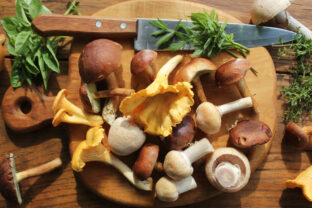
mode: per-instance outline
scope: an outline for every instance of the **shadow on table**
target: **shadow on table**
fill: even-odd
[[[301,189],[297,188],[293,189],[285,189],[282,193],[281,197],[279,201],[280,206],[284,208],[291,207],[299,207],[298,204],[300,204],[300,207],[312,207],[312,204],[303,196],[302,191]]]

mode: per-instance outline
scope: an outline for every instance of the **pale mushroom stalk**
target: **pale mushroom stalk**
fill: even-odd
[[[223,162],[219,164],[218,164],[216,168],[215,169],[215,176],[218,183],[225,188],[229,188],[235,185],[238,181],[241,174],[241,171],[239,165],[234,165],[228,162]]]
[[[241,109],[249,108],[253,106],[253,103],[251,97],[246,97],[239,99],[235,101],[228,103],[217,106],[218,109],[220,113],[221,117],[226,114],[236,111],[243,110]]]
[[[239,91],[241,96],[244,97],[251,97],[253,100],[253,107],[254,111],[258,114],[259,112],[259,108],[257,102],[254,101],[254,97],[251,93],[248,86],[247,85],[245,79],[242,79],[236,83],[236,86]]]
[[[173,150],[167,153],[165,157],[164,164],[164,169],[167,175],[171,178],[175,180],[180,180],[189,176],[192,175],[193,171],[192,163],[196,161],[205,155],[214,151],[214,150],[208,139],[204,138],[192,145],[190,147],[183,151],[179,151]]]

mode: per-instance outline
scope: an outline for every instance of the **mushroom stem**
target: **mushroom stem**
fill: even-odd
[[[242,79],[236,83],[236,85],[242,97],[251,97],[253,105],[253,108],[256,113],[259,114],[259,108],[257,104],[254,100],[254,98],[249,89],[246,83],[245,79]]]
[[[62,162],[60,158],[57,158],[49,162],[44,164],[27,170],[20,172],[16,173],[16,177],[18,183],[19,182],[27,178],[35,176],[44,174],[49,172],[61,166],[62,164]]]
[[[236,111],[243,109],[248,108],[253,106],[253,103],[251,97],[245,97],[232,102],[217,106],[217,107],[220,112],[221,116],[223,116],[225,114]]]
[[[201,140],[190,146],[190,147],[183,151],[184,154],[190,161],[192,163],[196,161],[202,157],[203,156],[209,153],[214,151],[214,149],[209,141],[205,138],[206,139],[201,139]]]
[[[196,188],[197,186],[195,179],[191,176],[189,176],[181,180],[177,181],[175,181],[177,188],[177,192],[180,194]]]
[[[240,178],[241,172],[239,165],[235,164],[234,166],[232,163],[226,162],[220,162],[222,163],[218,164],[215,170],[215,176],[218,183],[225,188],[229,188],[235,186]]]
[[[92,93],[92,97],[96,99],[97,98],[104,98],[116,96],[127,96],[134,92],[134,90],[133,89],[121,88],[116,88],[112,89],[99,91]]]
[[[200,77],[196,77],[193,82],[194,83],[197,95],[201,103],[204,102],[208,101],[207,100],[204,89],[203,90],[203,86],[201,82]]]
[[[170,74],[181,61],[182,61],[183,57],[184,56],[178,55],[176,55],[176,56],[172,58],[165,64],[164,64],[158,72],[155,80],[154,83],[158,81],[160,81],[165,84],[168,84],[168,78]],[[162,80],[165,78],[164,83]]]

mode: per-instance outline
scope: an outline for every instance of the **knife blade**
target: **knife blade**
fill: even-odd
[[[76,16],[54,15],[38,15],[32,22],[33,29],[43,36],[61,35],[72,36],[79,36],[97,38],[101,37],[110,38],[134,38],[134,49],[137,50],[149,49],[156,50],[163,50],[164,46],[160,47],[155,44],[159,38],[151,36],[151,34],[158,29],[149,23],[150,19],[141,18],[135,19],[105,18],[97,16]],[[234,41],[239,43],[247,47],[251,47],[266,46],[274,44],[279,44],[281,39],[285,42],[292,41],[297,34],[291,31],[278,28],[245,24],[238,24],[228,23],[225,31],[229,34],[233,33],[234,37]],[[173,29],[179,20],[162,20],[168,27]],[[183,20],[180,22],[188,26],[192,26],[192,22]],[[193,48],[189,44],[183,50],[192,50]]]

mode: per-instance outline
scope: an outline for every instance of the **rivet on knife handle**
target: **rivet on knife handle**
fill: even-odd
[[[32,21],[32,25],[34,29],[38,33],[43,36],[52,36],[59,35],[72,36],[97,37],[120,38],[133,38],[137,36],[136,27],[136,19],[111,19],[113,18],[106,19],[102,17],[96,16],[85,16],[51,15],[39,15]]]

